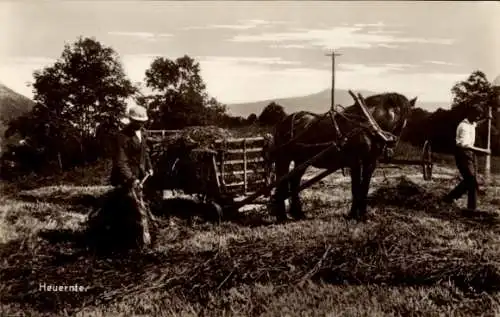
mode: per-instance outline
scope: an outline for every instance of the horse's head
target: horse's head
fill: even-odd
[[[414,107],[417,99],[417,97],[409,100],[403,95],[396,93],[386,93],[371,96],[365,99],[366,104],[375,120],[382,129],[395,135],[399,136],[404,128],[411,111]]]
[[[376,129],[381,129],[395,136],[397,138],[385,142],[385,147],[386,151],[392,151],[401,135],[412,110],[414,108],[417,98],[409,100],[403,95],[396,93],[387,93],[374,95],[365,99],[360,95],[356,96],[353,92],[349,91],[356,104],[345,110],[355,115],[367,118],[369,122],[373,122],[372,125],[377,125]],[[387,157],[392,154],[386,153]],[[364,106],[359,105],[360,101]]]

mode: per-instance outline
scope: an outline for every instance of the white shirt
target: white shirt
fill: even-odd
[[[473,146],[474,146],[475,142],[476,127],[476,123],[470,123],[468,119],[463,119],[465,120],[461,121],[457,128],[456,133],[456,145],[464,147]]]
[[[139,140],[140,143],[142,141],[142,137],[141,130],[137,130],[136,133],[136,135]]]

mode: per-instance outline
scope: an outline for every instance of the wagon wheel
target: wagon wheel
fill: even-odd
[[[424,144],[422,154],[422,162],[423,176],[424,180],[430,180],[432,179],[432,175],[433,165],[432,156],[431,145],[429,141],[427,139]]]

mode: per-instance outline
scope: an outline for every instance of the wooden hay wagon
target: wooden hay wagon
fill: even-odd
[[[163,199],[175,196],[174,191],[179,190],[188,195],[196,195],[198,200],[217,204],[223,207],[231,205],[252,194],[264,186],[271,184],[274,179],[274,169],[267,159],[267,148],[271,143],[272,137],[268,135],[241,138],[227,137],[223,136],[206,142],[202,145],[194,140],[192,144],[179,143],[165,147],[160,145],[165,139],[184,132],[181,130],[147,130],[149,140],[152,147],[152,156],[156,157],[170,151],[174,152],[168,160],[157,160],[157,165],[155,173],[159,173],[161,177],[173,179],[175,183],[165,182],[157,184],[163,191]],[[169,147],[178,147],[173,150]],[[203,130],[203,126],[197,129]],[[257,201],[253,203],[263,203]]]

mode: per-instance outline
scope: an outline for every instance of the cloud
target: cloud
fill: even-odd
[[[443,61],[425,61],[425,63],[437,65],[454,66],[458,65],[457,64]]]
[[[388,48],[393,49],[398,48],[401,46],[394,44],[386,44],[380,43],[382,44],[378,44],[378,47],[383,48]]]
[[[250,64],[273,65],[299,65],[300,63],[296,61],[283,60],[282,58],[278,57],[249,57],[217,56],[208,56],[200,58],[202,60],[212,62],[240,63]]]
[[[353,25],[356,27],[363,27],[361,28],[368,27],[382,27],[387,25],[384,22],[380,21],[376,23],[357,23]]]
[[[366,49],[380,46],[393,48],[397,47],[401,44],[408,43],[433,44],[450,45],[454,43],[453,39],[441,38],[427,38],[405,37],[399,37],[387,32],[374,33],[362,32],[364,27],[357,27],[348,26],[344,27],[338,27],[326,29],[303,29],[291,32],[264,33],[256,35],[237,35],[230,39],[231,42],[249,43],[270,42],[276,45],[276,43],[309,45],[316,46],[328,49],[335,48],[361,48]]]
[[[219,29],[243,30],[253,29],[262,26],[268,26],[287,23],[283,21],[271,21],[255,19],[251,19],[249,20],[242,20],[238,21],[238,24],[213,24],[201,26],[191,26],[183,28],[183,30],[198,30]]]
[[[347,71],[352,71],[369,72],[375,74],[381,74],[393,71],[402,71],[412,69],[418,67],[417,65],[409,64],[388,63],[384,64],[369,66],[363,64],[343,63],[339,63],[339,69],[343,69]]]
[[[305,49],[309,48],[305,45],[303,44],[274,44],[269,47],[274,48],[278,48],[295,49]]]
[[[108,32],[108,35],[117,36],[132,37],[146,40],[155,41],[159,39],[163,39],[166,38],[171,37],[174,35],[167,33],[161,33],[141,32],[134,32],[114,31],[110,31],[112,32]]]

